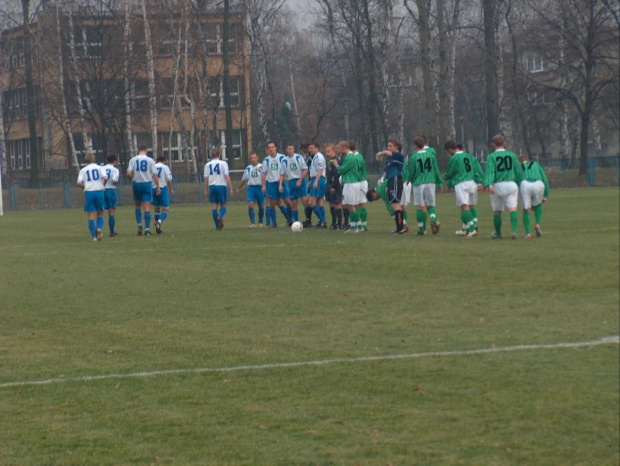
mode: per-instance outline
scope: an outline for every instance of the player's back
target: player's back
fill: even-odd
[[[167,187],[167,182],[172,179],[170,168],[165,164],[159,161],[156,165],[156,170],[159,180],[159,185],[161,189]],[[152,183],[155,185],[155,182]]]
[[[513,181],[517,183],[521,181],[521,172],[522,170],[515,154],[504,149],[499,149],[488,155],[485,173],[485,185],[488,186],[494,183],[498,182]]]
[[[104,178],[105,174],[100,166],[94,163],[91,163],[85,167],[80,170],[78,177],[78,183],[82,183],[84,186],[84,191],[102,191],[105,189],[104,184]]]
[[[433,153],[425,150],[420,150],[415,153],[411,159],[409,165],[409,173],[412,184],[416,185],[432,183],[437,183],[437,178],[436,174],[437,168],[437,163]]]
[[[132,179],[134,183],[144,183],[153,181],[153,176],[156,172],[155,165],[155,161],[146,154],[138,154],[130,160],[128,167],[128,173],[133,173]]]
[[[105,185],[105,189],[117,189],[117,185],[120,178],[120,172],[117,167],[112,164],[108,164],[103,167],[103,172],[108,180]]]
[[[210,186],[227,186],[227,179],[226,177],[229,173],[228,164],[224,161],[220,159],[214,159],[205,164],[204,177],[207,178]]]

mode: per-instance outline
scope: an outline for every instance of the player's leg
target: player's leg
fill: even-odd
[[[218,205],[220,205],[216,202],[212,202],[212,216],[216,229],[219,230],[219,222],[218,217],[219,219],[218,212]],[[210,198],[213,191],[213,188],[215,188],[215,186],[213,186],[210,192]]]
[[[97,216],[96,221],[96,233],[98,241],[101,241],[102,237],[102,233],[105,221],[104,220],[104,211],[102,207],[101,210],[97,210],[96,215]]]
[[[98,241],[96,229],[96,211],[90,211],[92,212],[87,212],[88,224],[88,228],[90,233],[93,240],[94,241]]]
[[[247,202],[248,208],[248,213],[250,220],[250,228],[255,228],[255,215],[254,202],[252,201]]]
[[[535,216],[535,233],[537,237],[541,237],[542,236],[541,223],[543,210],[543,206],[542,201],[540,204],[533,206],[533,208]]]
[[[140,183],[133,183],[132,188],[135,205],[135,217],[138,228],[137,234],[142,235],[143,228],[142,225],[142,213],[141,208],[142,204],[140,188]]]
[[[496,190],[495,194],[490,194],[490,200],[493,213],[493,217],[494,233],[492,234],[492,238],[497,239],[502,239],[502,219],[501,215],[505,207],[503,197],[499,195]]]
[[[108,211],[108,225],[110,232],[110,236],[113,237],[118,236],[118,234],[115,230],[115,209],[113,208],[109,208]]]

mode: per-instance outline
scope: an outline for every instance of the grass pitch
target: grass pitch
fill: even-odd
[[[0,219],[0,356],[1,464],[418,464],[617,464],[619,456],[619,353],[617,344],[476,354],[456,354],[467,350],[594,340],[619,333],[619,189],[555,190],[545,207],[542,239],[490,241],[492,217],[487,196],[482,194],[479,207],[481,237],[470,240],[453,236],[460,223],[453,195],[437,196],[442,229],[438,236],[388,235],[393,226],[381,203],[369,205],[369,233],[352,235],[329,231],[249,230],[245,205],[230,204],[224,231],[215,231],[208,205],[173,206],[163,236],[136,237],[132,208],[120,208],[116,227],[122,236],[91,244],[84,213],[76,209],[9,213]],[[138,377],[119,375],[178,369],[221,368],[450,351],[451,355],[193,373],[185,372]],[[48,379],[63,379],[42,386],[29,383]]]

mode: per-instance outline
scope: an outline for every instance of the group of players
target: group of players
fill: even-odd
[[[388,140],[387,149],[376,154],[376,159],[385,161],[384,170],[376,188],[369,190],[365,160],[352,140],[324,146],[324,156],[318,143],[304,144],[301,149],[308,154],[308,159],[295,152],[295,146],[289,143],[284,154],[278,153],[277,145],[271,140],[266,146],[266,157],[261,164],[257,153],[252,153],[236,192],[246,185],[250,228],[277,227],[277,209],[281,211],[288,226],[299,220],[299,200],[304,208],[304,227],[312,226],[312,213],[319,219],[316,228],[327,228],[325,200],[330,207],[331,221],[329,229],[360,233],[368,230],[366,203],[382,199],[395,222],[395,235],[409,232],[406,209],[413,193],[418,235],[426,235],[428,219],[433,235],[440,232],[440,223],[436,208],[435,193],[443,190],[444,178],[439,169],[434,149],[428,146],[423,136],[414,139],[415,153],[409,158],[403,156],[401,144],[395,140]],[[525,238],[531,238],[531,210],[535,213],[535,234],[541,236],[542,205],[548,196],[549,186],[542,166],[523,157],[520,161],[515,154],[505,149],[503,136],[497,135],[490,141],[494,151],[489,155],[484,172],[476,158],[464,151],[462,146],[453,141],[445,142],[445,148],[450,157],[445,177],[448,188],[453,188],[461,213],[462,227],[455,233],[460,236],[473,237],[478,235],[477,193],[479,189],[489,189],[495,225],[492,238],[502,239],[502,211],[510,211],[511,238],[516,239],[518,224],[517,206],[519,190],[522,198]],[[155,206],[155,226],[158,234],[162,234],[162,225],[169,213],[170,197],[173,193],[172,176],[164,158],[159,156],[157,163],[146,154],[146,147],[140,147],[138,155],[130,160],[127,175],[132,179],[138,235],[150,235],[151,203]],[[94,156],[87,155],[88,165],[80,171],[78,182],[86,191],[85,208],[93,241],[102,240],[103,210],[108,209],[110,236],[116,236],[114,214],[119,173],[116,158],[110,157],[106,166],[100,167],[94,163]],[[204,167],[204,196],[212,205],[212,217],[217,230],[223,229],[229,196],[234,194],[228,165],[221,157],[219,150],[215,150],[212,159]],[[145,211],[143,228],[141,207]],[[258,220],[255,210],[258,206]]]

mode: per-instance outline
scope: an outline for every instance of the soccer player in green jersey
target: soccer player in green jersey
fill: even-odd
[[[445,143],[445,150],[451,155],[445,176],[449,187],[453,187],[455,191],[456,201],[461,210],[462,228],[455,233],[460,236],[472,237],[477,235],[477,209],[476,211],[478,185],[483,182],[484,176],[480,165],[477,159],[462,150],[458,150],[458,145],[454,140],[450,140]]]
[[[494,151],[488,155],[485,170],[484,186],[489,188],[491,204],[494,215],[494,225],[495,231],[492,236],[493,239],[502,239],[502,234],[501,230],[502,224],[502,219],[501,215],[504,210],[510,211],[511,235],[512,239],[517,239],[518,217],[517,211],[518,193],[518,186],[522,178],[522,170],[519,165],[518,160],[515,154],[505,149],[505,140],[503,135],[497,135],[492,138],[491,145]]]
[[[424,149],[426,142],[423,137],[418,136],[414,140],[414,144],[416,151],[409,161],[408,166],[408,174],[409,180],[413,186],[414,204],[417,209],[416,213],[418,224],[418,235],[424,235],[426,230],[427,212],[430,216],[432,233],[437,234],[440,228],[440,224],[435,205],[435,194],[436,190],[442,193],[443,178],[438,166],[434,151]]]
[[[362,209],[365,209],[367,186],[366,171],[365,162],[361,154],[350,151],[350,141],[341,141],[337,146],[338,153],[345,158],[341,166],[336,158],[333,162],[341,176],[341,180],[343,184],[343,203],[349,211],[349,218],[350,228],[344,232],[363,232],[367,229],[364,224],[365,220],[362,219]]]
[[[540,163],[534,161],[530,161],[528,155],[522,155],[519,159],[523,171],[520,185],[520,189],[523,211],[523,221],[525,232],[525,239],[531,239],[531,219],[530,215],[533,208],[535,215],[535,232],[537,237],[541,237],[542,233],[540,225],[542,218],[542,204],[545,203],[549,193],[549,184],[545,173]]]

